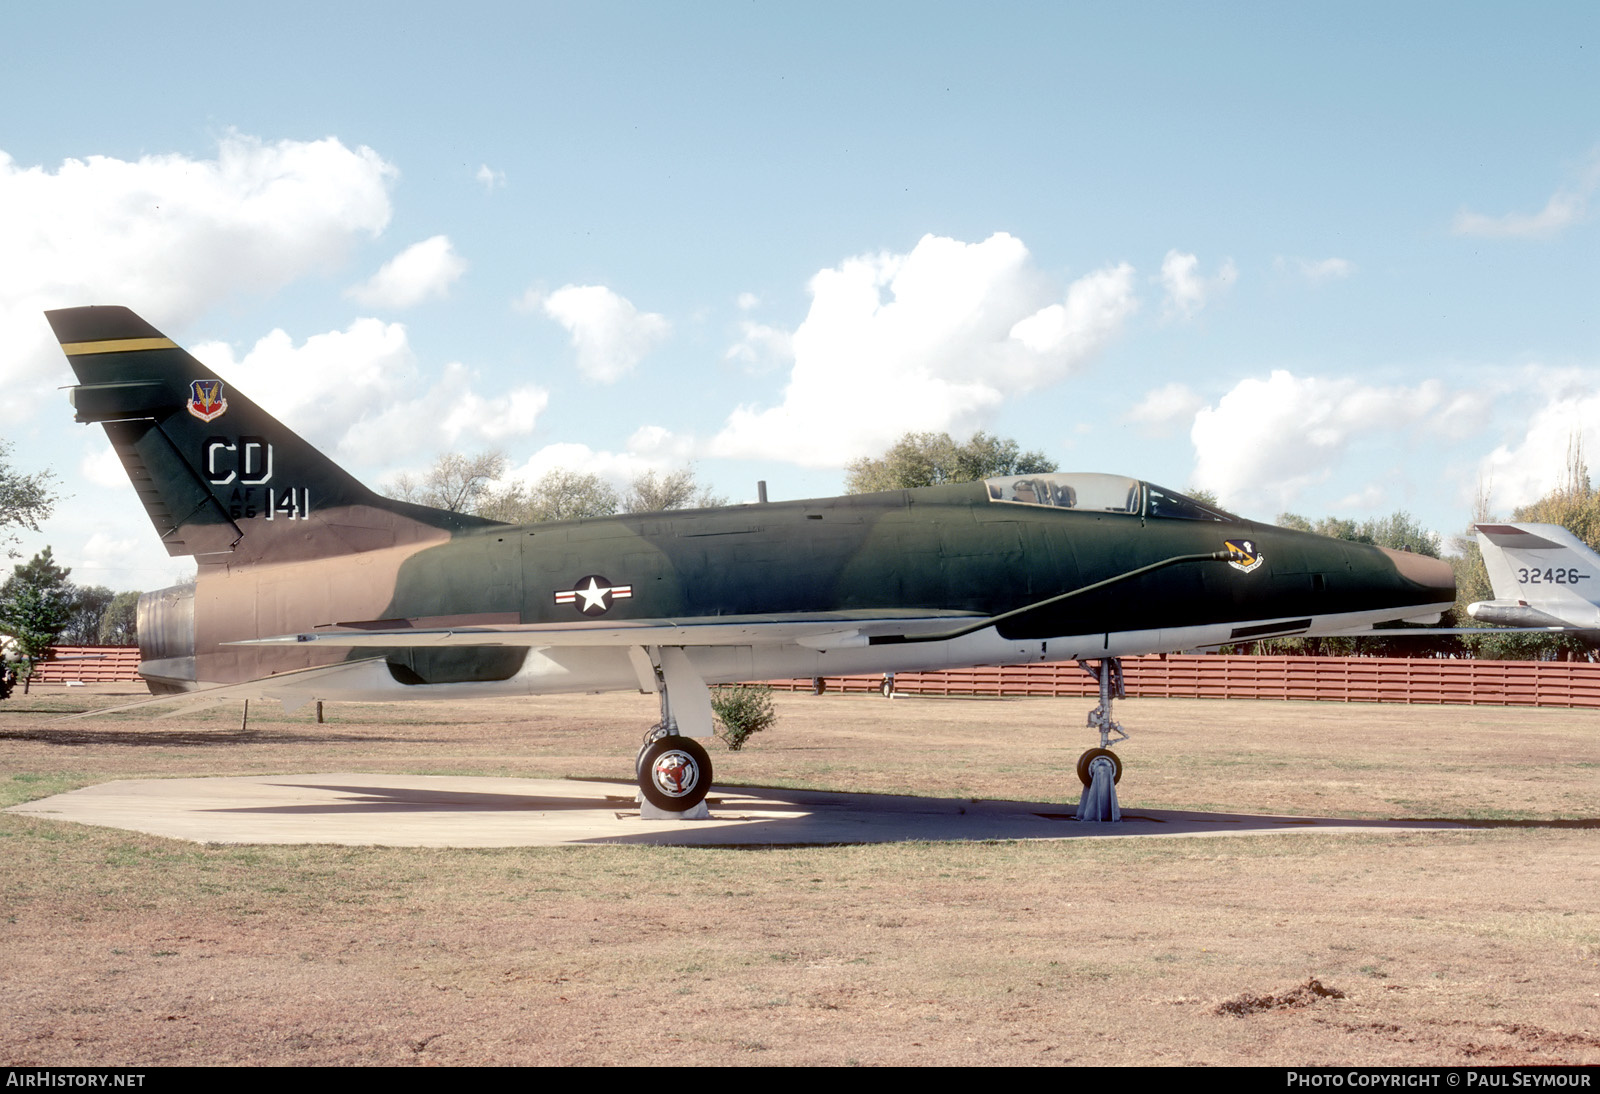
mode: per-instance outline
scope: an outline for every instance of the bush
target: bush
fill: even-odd
[[[714,713],[723,726],[723,732],[719,735],[730,751],[739,751],[752,735],[772,725],[777,719],[770,687],[757,685],[738,685],[731,688],[713,689],[711,700]]]

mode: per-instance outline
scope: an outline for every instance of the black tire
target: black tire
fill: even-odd
[[[643,741],[636,755],[635,770],[637,779],[642,778],[644,756],[650,745],[668,735],[667,731],[657,724],[645,733]]]
[[[894,694],[894,684],[892,679],[886,675],[880,685],[880,692],[886,698],[892,698]]]
[[[713,776],[711,760],[703,747],[693,739],[680,736],[668,736],[647,744],[639,760],[638,782],[645,799],[658,808],[670,812],[686,812],[702,802],[710,788]]]
[[[1104,756],[1110,759],[1114,766],[1113,781],[1114,785],[1120,782],[1123,766],[1119,756],[1109,749],[1095,748],[1086,751],[1081,755],[1077,763],[1077,773],[1081,783],[1086,787],[1092,785],[1092,775],[1090,771],[1090,765],[1096,758]]]

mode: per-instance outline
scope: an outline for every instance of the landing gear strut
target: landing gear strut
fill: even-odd
[[[1122,766],[1120,759],[1111,749],[1115,743],[1127,739],[1128,735],[1112,718],[1112,700],[1126,698],[1122,667],[1119,658],[1102,659],[1095,667],[1081,663],[1082,668],[1092,676],[1096,676],[1099,684],[1099,705],[1088,714],[1087,725],[1100,733],[1100,744],[1098,748],[1088,750],[1079,759],[1077,769],[1080,780],[1085,786],[1091,785],[1090,765],[1097,756],[1109,756],[1115,767],[1115,781],[1120,781]]]
[[[1097,677],[1099,685],[1099,704],[1088,716],[1088,726],[1100,732],[1100,747],[1087,750],[1077,761],[1077,774],[1084,787],[1077,815],[1079,821],[1113,822],[1121,819],[1115,788],[1122,772],[1122,761],[1111,749],[1112,745],[1128,736],[1111,717],[1113,699],[1126,698],[1120,659],[1106,657],[1094,669],[1086,664],[1081,667]]]
[[[645,652],[660,702],[660,721],[647,732],[636,759],[636,778],[643,801],[641,811],[646,818],[686,819],[710,816],[703,803],[712,784],[713,768],[708,752],[694,738],[712,736],[713,728],[709,690],[681,649],[655,647]]]

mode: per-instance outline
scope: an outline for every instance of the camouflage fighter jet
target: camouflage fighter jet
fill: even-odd
[[[635,762],[642,795],[663,811],[684,812],[704,799],[713,770],[700,740],[714,731],[707,683],[1065,660],[1095,661],[1102,702],[1089,719],[1101,738],[1077,766],[1087,785],[1089,763],[1120,739],[1110,702],[1121,694],[1119,657],[1291,635],[1315,635],[1437,614],[1455,600],[1451,568],[1438,560],[1253,523],[1148,482],[1106,474],[1038,474],[885,493],[567,521],[519,527],[377,496],[126,307],[84,307],[46,313],[80,383],[70,391],[78,422],[102,424],[170,554],[196,557],[196,583],[146,594],[139,605],[140,671],[153,690],[280,699],[289,709],[313,699],[366,701],[637,689],[658,694],[662,713]]]

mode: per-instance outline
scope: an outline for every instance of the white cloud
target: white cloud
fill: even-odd
[[[742,362],[756,371],[781,365],[793,360],[793,333],[764,324],[747,321],[743,321],[739,324],[741,339],[726,351],[724,359]]]
[[[364,317],[343,330],[316,334],[297,346],[289,334],[277,329],[261,339],[241,358],[235,358],[232,348],[220,342],[196,346],[192,352],[233,386],[314,445],[346,461],[380,469],[401,465],[417,452],[495,444],[507,438],[531,433],[549,398],[546,390],[530,385],[499,392],[489,399],[472,390],[474,376],[465,365],[451,362],[431,384],[420,372],[403,325]]]
[[[1302,258],[1286,259],[1279,257],[1273,263],[1278,270],[1293,270],[1314,286],[1333,280],[1341,280],[1349,277],[1356,272],[1356,264],[1343,258],[1333,257],[1317,260]]]
[[[506,183],[506,175],[504,171],[491,169],[487,164],[481,164],[475,176],[476,180],[488,191],[504,187]]]
[[[752,310],[760,305],[760,300],[757,295],[749,292],[743,292],[738,295],[736,302],[739,309],[746,311]]]
[[[450,286],[465,270],[468,264],[455,253],[447,235],[437,235],[407,248],[380,268],[370,280],[346,290],[346,295],[369,308],[408,308],[429,298],[446,296]]]
[[[99,583],[98,579],[88,578],[87,573],[119,570],[127,565],[129,561],[142,555],[155,556],[151,549],[155,536],[148,520],[139,526],[139,534],[125,536],[116,534],[101,526],[94,531],[77,553],[73,569],[79,580],[88,583]],[[166,551],[157,548],[162,556]],[[128,481],[124,475],[123,485]]]
[[[543,311],[567,330],[577,352],[579,369],[588,378],[602,382],[614,382],[630,371],[670,333],[670,323],[660,314],[639,312],[632,303],[607,287],[567,285],[542,298]],[[523,304],[531,307],[538,298],[531,289]]]
[[[1216,492],[1223,503],[1241,511],[1283,509],[1292,506],[1306,490],[1329,479],[1354,439],[1374,437],[1385,438],[1420,424],[1433,426],[1450,399],[1439,380],[1427,380],[1413,387],[1377,387],[1351,380],[1295,376],[1284,370],[1274,370],[1267,379],[1244,379],[1215,404],[1198,410],[1191,433],[1196,455],[1194,482]]]
[[[89,481],[98,486],[110,488],[126,487],[129,482],[127,471],[102,432],[97,430],[89,449],[79,463],[79,472]]]
[[[350,149],[337,140],[267,142],[236,134],[221,141],[214,160],[155,154],[132,162],[101,156],[65,160],[57,170],[22,166],[0,151],[0,341],[8,350],[0,361],[0,420],[23,420],[60,379],[65,367],[40,313],[47,309],[99,302],[129,305],[160,328],[173,332],[220,301],[240,293],[266,293],[310,272],[340,263],[354,240],[380,233],[391,217],[388,189],[396,171],[369,148]]]
[[[490,400],[470,389],[475,377],[464,364],[453,362],[446,365],[442,378],[412,397],[396,401],[353,424],[339,446],[342,456],[374,466],[394,467],[418,450],[438,452],[501,446],[506,440],[533,433],[538,416],[548,404],[549,394],[542,388],[530,385],[498,393]]]
[[[694,457],[694,439],[690,435],[678,434],[659,426],[644,426],[635,431],[627,441],[627,451],[654,461],[661,467],[688,465]]]
[[[1238,276],[1237,270],[1231,259],[1225,260],[1216,274],[1209,278],[1199,275],[1199,259],[1193,254],[1170,250],[1163,259],[1160,277],[1166,296],[1164,314],[1167,319],[1192,319],[1215,295],[1231,286]]]
[[[640,475],[649,471],[661,472],[684,465],[685,460],[645,455],[630,450],[622,452],[597,451],[582,443],[557,443],[546,446],[535,453],[524,463],[508,471],[503,482],[519,482],[531,485],[553,470],[561,469],[597,475],[618,488],[624,488]]]
[[[1372,511],[1388,505],[1389,493],[1380,484],[1369,484],[1336,500],[1330,506],[1331,511],[1335,513],[1355,511]]]
[[[1204,404],[1204,399],[1186,385],[1179,382],[1171,382],[1150,392],[1125,415],[1125,420],[1142,425],[1147,433],[1158,436],[1168,435],[1180,427],[1190,424],[1195,414]]]
[[[927,235],[906,255],[884,253],[850,258],[812,278],[810,312],[791,337],[794,364],[781,404],[768,408],[738,407],[708,447],[709,455],[779,459],[815,467],[834,466],[882,449],[907,430],[944,430],[974,424],[1006,398],[1057,381],[1078,368],[1116,332],[1136,309],[1132,268],[1125,264],[1096,271],[1071,284],[1063,300],[1034,266],[1022,241],[999,232],[979,244]]]
[[[1556,190],[1538,213],[1512,213],[1493,216],[1462,210],[1456,216],[1451,229],[1455,235],[1494,238],[1545,238],[1554,235],[1587,217],[1589,200],[1600,182],[1600,156],[1593,156],[1574,182]]]
[[[1534,502],[1565,481],[1569,443],[1578,438],[1591,470],[1600,466],[1600,377],[1591,374],[1585,383],[1574,384],[1556,394],[1528,418],[1526,430],[1518,441],[1498,446],[1480,462],[1480,478],[1491,486],[1493,507],[1505,513],[1518,506]]]

